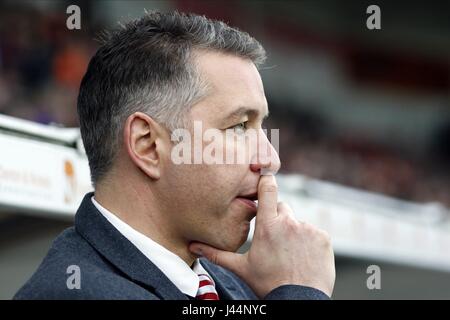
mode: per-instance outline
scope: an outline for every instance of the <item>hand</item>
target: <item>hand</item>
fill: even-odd
[[[282,202],[278,202],[278,189],[274,175],[261,176],[258,186],[258,206],[255,229],[251,247],[245,254],[241,254],[220,250],[201,243],[191,243],[190,250],[195,253],[202,255],[214,263],[230,270],[244,280],[260,298],[265,297],[272,290],[283,285],[301,285],[315,288],[320,290],[331,297],[335,279],[335,273],[334,256],[330,239],[327,233],[309,224],[296,220],[290,207]]]

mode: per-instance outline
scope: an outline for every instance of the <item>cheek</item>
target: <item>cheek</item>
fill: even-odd
[[[246,172],[245,167],[236,165],[206,165],[198,167],[190,173],[192,182],[189,192],[189,199],[190,203],[195,209],[195,214],[201,215],[201,218],[209,221],[220,219],[233,219],[233,213],[236,212],[236,205],[233,201],[242,187],[242,182]]]
[[[234,196],[238,189],[240,184],[240,178],[242,175],[242,169],[235,165],[205,165],[197,171],[195,175],[196,183],[198,186],[198,190],[201,190],[209,198],[219,203],[227,200],[231,197]]]
[[[164,180],[167,176],[167,189],[170,190],[171,199],[183,203],[183,206],[190,205],[194,205],[199,209],[210,209],[214,210],[214,206],[220,211],[224,210],[241,190],[242,182],[247,174],[249,169],[248,165],[242,164],[224,164],[220,165],[216,164],[185,164],[177,165],[170,161],[165,166]],[[244,145],[236,145],[236,151],[244,150]]]
[[[221,239],[223,242],[222,248],[230,251],[237,251],[239,247],[243,245],[247,239],[250,229],[250,222],[244,219],[242,213],[238,215],[230,214],[220,225],[220,233],[217,233],[216,239]]]
[[[203,203],[213,202],[222,194],[226,194],[227,186],[230,187],[230,183],[229,179],[230,173],[226,170],[227,168],[220,169],[215,165],[173,165],[168,175],[168,181],[169,187],[173,190],[171,193],[174,200],[182,200],[179,198],[184,198],[184,202],[196,202],[199,206]]]

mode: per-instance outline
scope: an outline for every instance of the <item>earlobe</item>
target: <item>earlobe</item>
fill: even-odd
[[[132,162],[148,176],[153,179],[160,179],[160,152],[159,148],[160,138],[160,129],[158,124],[152,118],[145,114],[140,112],[136,112],[129,116],[125,123],[124,132],[124,146],[127,154]]]

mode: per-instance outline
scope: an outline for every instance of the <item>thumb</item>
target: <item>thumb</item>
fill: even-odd
[[[237,274],[240,274],[242,270],[243,258],[242,254],[221,250],[202,243],[190,243],[189,250],[197,255],[202,256],[206,258],[213,263],[223,267]]]

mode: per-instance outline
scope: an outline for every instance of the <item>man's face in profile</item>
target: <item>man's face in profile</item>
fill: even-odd
[[[250,152],[249,157],[253,163],[239,164],[175,164],[169,159],[165,159],[164,170],[160,182],[167,190],[165,202],[168,210],[174,216],[170,218],[175,225],[177,232],[187,240],[203,242],[215,247],[235,252],[247,239],[251,219],[255,216],[256,211],[235,197],[256,193],[261,167],[256,160],[261,148],[250,151],[249,144],[256,141],[230,141],[226,137],[226,129],[233,130],[238,134],[248,129],[257,131],[259,145],[270,149],[270,165],[265,167],[274,172],[278,171],[280,164],[278,155],[267,139],[261,127],[264,118],[269,112],[260,75],[252,61],[231,55],[227,55],[215,52],[204,52],[195,57],[200,74],[207,81],[210,88],[208,95],[190,109],[190,122],[201,121],[203,131],[214,128],[223,134],[224,147],[231,147],[235,157],[240,153]]]

